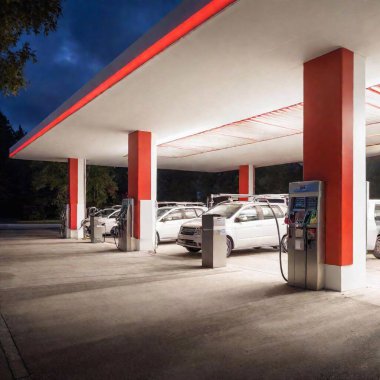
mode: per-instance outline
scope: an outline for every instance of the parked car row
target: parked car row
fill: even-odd
[[[204,206],[200,206],[197,202],[191,207],[191,202],[181,203],[177,206],[174,202],[170,202],[175,205],[169,206],[159,207],[157,211],[156,232],[157,242],[170,241],[176,241],[181,225],[187,221],[198,217],[208,209]],[[117,218],[120,212],[121,207],[113,206],[110,208],[105,208],[94,213],[95,217],[99,218],[98,222],[104,225],[105,229],[104,232],[106,235],[110,234],[112,229],[117,225]],[[90,218],[86,218],[83,223],[84,228],[90,229]]]
[[[199,252],[202,246],[201,221],[201,214],[206,213],[216,214],[226,218],[226,230],[228,255],[235,249],[245,249],[264,246],[278,246],[278,237],[276,225],[271,208],[261,200],[270,199],[272,208],[275,212],[279,222],[281,237],[286,234],[285,216],[287,209],[284,197],[271,201],[270,197],[265,196],[257,201],[227,201],[218,204],[210,209],[198,203],[184,202],[180,203],[172,202],[161,203],[157,209],[156,236],[157,244],[162,242],[175,241],[190,252]],[[367,250],[372,252],[380,260],[380,200],[369,200],[367,206]],[[121,206],[117,205],[94,212],[94,215],[100,218],[100,222],[104,225],[105,234],[110,234],[112,228],[116,225]],[[89,230],[90,226],[90,221],[88,217],[83,223],[84,227]]]

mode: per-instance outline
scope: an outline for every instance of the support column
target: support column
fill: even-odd
[[[248,165],[241,165],[239,168],[239,194],[255,194],[255,170],[254,165],[250,164]]]
[[[156,145],[152,132],[138,131],[128,134],[128,196],[134,199],[134,236],[137,250],[155,250],[156,228],[156,192],[157,160]]]
[[[82,227],[81,229],[81,223],[85,217],[86,199],[86,159],[70,158],[68,160],[68,190],[67,219],[66,237],[71,238],[80,239],[84,237],[84,232]]]
[[[366,260],[366,181],[365,108],[365,67],[363,58],[346,49],[341,48],[305,63],[304,68],[304,180],[321,180],[325,182],[325,206],[326,214],[325,227],[325,288],[341,291],[365,286]]]

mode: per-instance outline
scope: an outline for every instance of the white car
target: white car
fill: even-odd
[[[97,217],[101,219],[99,219],[100,224],[104,224],[105,230],[104,229],[106,235],[110,234],[111,229],[116,225],[116,219],[119,215],[120,209],[110,208],[105,208],[107,209],[100,210],[94,214],[96,218]],[[86,218],[83,224],[84,224],[84,228],[90,229],[90,218]]]
[[[374,256],[380,259],[380,199],[369,199],[367,202],[367,251],[373,251]]]
[[[177,206],[175,207],[162,207],[157,209],[156,233],[156,237],[157,243],[165,241],[174,241],[176,240],[182,224],[190,220],[195,219],[202,215],[208,208],[201,206]]]
[[[226,217],[227,252],[228,257],[233,249],[248,249],[256,247],[268,246],[277,247],[279,243],[276,223],[270,207],[266,203],[250,202],[228,202],[219,204],[207,211],[206,214],[214,214]],[[190,252],[197,252],[201,250],[202,244],[201,228],[202,224],[201,218],[183,224],[178,235],[177,244],[183,246]],[[280,230],[280,237],[286,234],[287,228],[285,221],[286,208],[279,205],[271,205],[278,219]]]

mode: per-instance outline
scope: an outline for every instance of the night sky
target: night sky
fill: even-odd
[[[38,60],[37,64],[27,63],[25,74],[29,82],[29,86],[15,97],[0,97],[0,111],[5,114],[15,129],[20,125],[28,131],[34,127],[59,106],[77,90],[89,80],[100,70],[109,63],[181,2],[181,0],[62,0],[63,13],[58,22],[57,31],[45,36],[25,36],[26,40],[30,41],[32,49],[36,51]]]

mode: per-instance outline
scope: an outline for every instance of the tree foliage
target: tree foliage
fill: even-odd
[[[188,171],[168,170],[159,170],[157,178],[157,199],[161,201],[206,201],[208,195],[212,193],[238,193],[238,171],[232,171],[217,173],[192,172]]]
[[[59,211],[64,209],[67,202],[67,189],[68,185],[67,172],[67,163],[51,162],[32,162],[31,166],[32,176],[32,188],[34,196],[39,206],[35,211],[33,216],[38,219],[50,218],[55,219],[59,215]]]
[[[24,35],[41,34],[47,35],[52,31],[56,30],[58,19],[62,12],[61,4],[61,0],[0,0],[0,91],[5,95],[16,95],[20,89],[26,86],[26,81],[24,77],[24,68],[27,61],[36,62],[36,53],[31,49],[29,41],[25,41]]]
[[[12,209],[16,208],[22,199],[27,199],[30,188],[29,183],[30,179],[29,162],[24,162],[8,159],[8,151],[9,147],[16,143],[18,139],[24,135],[24,131],[20,128],[16,131],[13,130],[7,118],[0,112],[0,216],[5,216],[12,213]]]
[[[113,168],[98,166],[87,166],[87,204],[93,206],[98,207],[103,207],[117,203],[121,203],[117,196],[118,188],[117,184],[115,181],[115,169]]]
[[[49,162],[33,162],[31,166],[31,171],[33,172],[32,181],[32,187],[35,196],[38,200],[40,213],[34,216],[38,218],[49,217],[53,218],[57,217],[57,213],[64,208],[67,202],[67,192],[68,184],[67,163]],[[86,202],[88,206],[94,206],[101,208],[120,202],[118,195],[118,186],[115,180],[115,168],[98,166],[87,165],[86,171],[87,175],[86,198]]]

